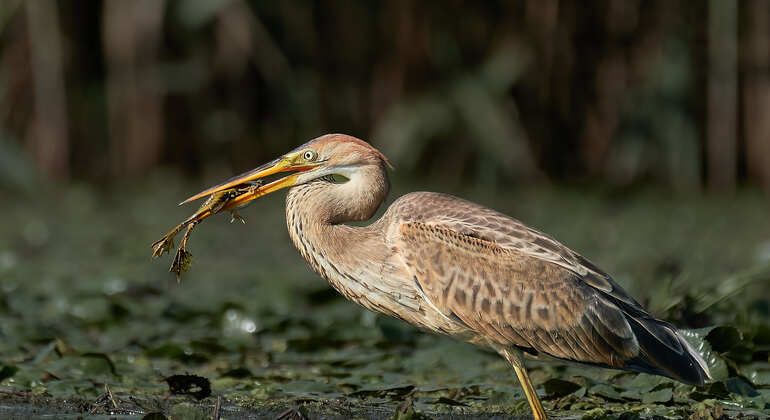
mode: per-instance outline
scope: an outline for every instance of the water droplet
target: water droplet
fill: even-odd
[[[256,330],[256,323],[253,321],[249,319],[243,319],[241,323],[241,330],[245,331],[245,332],[250,334],[255,332]]]
[[[237,311],[233,309],[230,309],[226,311],[226,319],[231,322],[235,321],[238,317],[239,316]]]
[[[113,295],[121,293],[125,291],[127,287],[125,280],[119,277],[112,277],[108,279],[103,283],[103,292],[108,295]]]
[[[225,312],[223,322],[223,331],[225,335],[233,336],[236,335],[245,335],[252,334],[257,331],[258,327],[257,322],[240,311],[235,309],[230,309]]]

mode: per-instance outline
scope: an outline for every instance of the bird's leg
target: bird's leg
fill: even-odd
[[[527,373],[521,353],[519,350],[503,348],[499,348],[498,351],[512,366],[523,389],[526,397],[530,406],[535,420],[547,420],[547,417],[534,387]]]
[[[529,377],[525,367],[523,365],[519,366],[513,365],[513,367],[525,393],[530,406],[533,412],[533,417],[537,420],[547,420],[547,416],[534,387]]]

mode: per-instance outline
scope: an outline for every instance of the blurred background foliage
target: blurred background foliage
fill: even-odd
[[[158,166],[176,167],[185,174],[198,176],[213,168],[241,171],[325,132],[346,132],[369,140],[388,155],[405,176],[428,176],[456,184],[466,182],[496,185],[537,181],[605,183],[617,187],[653,183],[677,190],[711,189],[729,191],[744,183],[770,189],[770,3],[764,0],[728,1],[589,1],[530,0],[474,2],[452,1],[288,1],[266,2],[240,0],[34,1],[8,0],[0,3],[0,185],[28,190],[31,178],[61,182],[73,179],[101,182],[143,176]]]

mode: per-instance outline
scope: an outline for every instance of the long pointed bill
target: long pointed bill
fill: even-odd
[[[299,166],[292,163],[292,159],[285,156],[267,163],[247,172],[231,178],[224,182],[209,188],[186,199],[180,205],[208,196],[215,193],[249,183],[268,176],[283,172],[300,172],[311,168],[313,166]],[[290,187],[296,183],[297,175],[293,174],[254,189],[254,191],[242,194],[228,204],[228,208],[236,207],[236,202],[241,206],[247,202],[283,188]]]

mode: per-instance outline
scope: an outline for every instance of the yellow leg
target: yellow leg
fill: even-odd
[[[508,360],[511,364],[523,389],[533,414],[534,420],[547,420],[546,414],[538,397],[535,389],[527,373],[521,354],[518,350],[498,349],[499,353]]]

